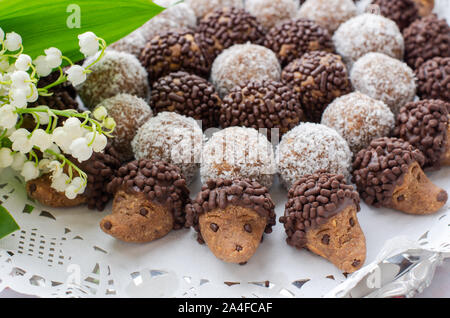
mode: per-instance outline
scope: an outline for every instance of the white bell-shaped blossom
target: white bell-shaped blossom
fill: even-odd
[[[49,65],[47,60],[45,56],[38,56],[33,62],[34,66],[35,64],[37,74],[41,77],[43,77],[47,76],[52,72],[52,68]]]
[[[60,174],[55,176],[54,174],[51,178],[52,180],[51,186],[52,188],[59,192],[65,192],[66,188],[70,185],[68,183],[69,179],[70,179],[68,175],[64,173],[62,173]]]
[[[102,152],[105,148],[107,144],[107,137],[101,134],[95,134],[95,139],[92,138],[94,138],[94,134],[95,133],[91,132],[87,134],[85,138],[90,142],[92,142],[92,145],[93,151],[98,152]],[[93,139],[93,143],[92,141]]]
[[[92,32],[87,32],[82,34],[78,35],[80,50],[81,54],[82,53],[87,57],[95,55],[99,50],[99,44],[97,36]]]
[[[25,154],[29,153],[32,149],[33,148],[33,144],[30,138],[27,137],[31,134],[25,129],[22,128],[17,130],[8,138],[13,142],[12,147],[13,151],[18,151],[24,154]]]
[[[55,68],[60,66],[62,62],[62,53],[59,49],[52,47],[45,50],[44,51],[46,55],[45,59],[46,59],[48,67]]]
[[[0,148],[0,168],[6,168],[12,165],[13,161],[13,156],[12,151],[8,148]]]
[[[30,180],[31,180],[35,179],[39,177],[40,171],[39,169],[34,162],[28,161],[26,162],[25,162],[22,169],[21,174],[24,178],[26,182]]]
[[[6,49],[13,52],[19,50],[22,43],[22,39],[20,35],[14,32],[12,32],[6,34],[5,45]]]
[[[8,129],[8,131],[16,125],[18,117],[16,113],[14,112],[16,109],[13,105],[7,104],[1,107],[0,108],[0,126],[4,128]]]
[[[87,160],[92,156],[93,150],[88,144],[89,142],[86,138],[82,137],[75,139],[71,144],[69,148],[72,155],[75,158],[80,162],[86,161]]]
[[[34,146],[37,146],[42,152],[46,150],[51,146],[53,142],[52,140],[52,136],[44,131],[43,129],[38,129],[33,132],[31,137],[30,139]]]
[[[16,152],[13,156],[13,162],[11,166],[15,171],[21,171],[23,168],[24,164],[27,160],[26,156],[23,154],[19,152]]]
[[[17,70],[22,71],[27,71],[29,68],[32,62],[32,60],[30,56],[25,54],[21,54],[17,59],[15,63],[15,66]]]
[[[76,65],[72,65],[67,71],[66,69],[66,73],[68,76],[68,81],[70,81],[73,86],[76,86],[82,84],[86,79],[87,78],[86,71],[82,66]]]

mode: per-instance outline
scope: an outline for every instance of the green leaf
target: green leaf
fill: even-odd
[[[63,54],[75,62],[84,58],[79,49],[77,36],[90,30],[110,44],[130,33],[141,26],[150,19],[165,9],[155,4],[150,0],[78,0],[73,2],[65,0],[0,0],[0,26],[6,33],[14,31],[22,36],[25,53],[34,58],[44,54],[44,48],[55,47],[61,50]],[[78,20],[80,28],[76,28]]]
[[[14,232],[20,228],[14,219],[11,215],[4,207],[0,205],[0,239]]]

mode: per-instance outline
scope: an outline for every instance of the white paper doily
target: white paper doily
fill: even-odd
[[[347,278],[328,261],[305,250],[299,251],[286,244],[283,226],[277,222],[272,234],[264,236],[264,241],[248,264],[243,266],[224,263],[214,257],[206,245],[199,245],[196,240],[196,233],[191,229],[173,231],[160,240],[146,244],[133,244],[121,242],[105,234],[100,230],[99,221],[112,210],[110,206],[101,213],[82,208],[64,209],[52,209],[28,200],[22,181],[9,170],[2,172],[0,183],[0,200],[16,219],[22,229],[0,241],[0,291],[7,287],[21,293],[49,297],[307,297],[412,296],[430,283],[436,266],[446,257],[450,257],[450,222],[449,203],[435,215],[425,216],[414,216],[387,209],[376,209],[362,203],[358,218],[366,236],[367,252],[366,266]],[[270,192],[276,204],[277,218],[283,214],[287,193],[276,181]],[[427,174],[434,183],[450,192],[450,168]],[[450,0],[436,1],[436,11],[442,16],[450,17]],[[196,182],[190,187],[192,197],[200,190],[200,181],[198,176]],[[374,277],[381,279],[380,286],[368,286]]]

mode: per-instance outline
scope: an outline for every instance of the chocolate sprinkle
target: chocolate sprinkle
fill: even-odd
[[[417,20],[404,30],[403,33],[405,45],[405,61],[411,68],[416,69],[424,62],[434,57],[450,57],[450,28],[445,19],[438,19],[437,14],[431,14],[418,20]]]
[[[115,194],[118,190],[123,189],[129,193],[140,192],[144,192],[148,200],[163,205],[173,214],[174,220],[174,229],[178,229],[182,228],[185,222],[185,215],[184,211],[186,203],[190,202],[189,195],[189,191],[186,186],[186,182],[179,168],[173,165],[161,161],[142,159],[129,162],[118,169],[117,176],[108,184],[107,189],[110,193]]]
[[[181,70],[196,74],[200,76],[207,76],[209,72],[210,67],[199,45],[198,37],[190,31],[182,31],[178,32],[170,31],[165,33],[158,35],[148,42],[141,54],[140,59],[141,64],[145,67],[148,73],[149,82],[152,83],[160,77],[176,71]]]
[[[373,0],[371,4],[374,5],[378,5],[381,15],[390,19],[397,23],[400,30],[402,30],[410,25],[414,21],[419,18],[420,18],[418,8],[413,0]]]
[[[202,120],[202,128],[205,129],[216,126],[218,110],[222,102],[213,85],[204,79],[196,75],[187,73],[182,71],[172,73],[159,79],[153,84],[150,102],[150,106],[156,113],[166,111],[172,111],[198,120]]]
[[[225,128],[233,126],[241,126],[253,128],[257,130],[261,128],[267,128],[267,136],[270,141],[271,135],[271,128],[278,128],[281,135],[285,133],[294,127],[300,122],[306,120],[297,93],[281,83],[267,80],[262,82],[254,81],[242,86],[237,86],[224,98],[222,107],[220,109],[220,123],[221,127]]]
[[[113,146],[109,142],[103,153],[94,152],[90,159],[84,162],[78,164],[79,168],[87,174],[88,182],[84,194],[87,199],[87,204],[89,209],[96,209],[99,211],[103,211],[107,203],[111,200],[112,196],[106,189],[106,185],[111,181],[121,164],[119,154]]]
[[[216,209],[225,209],[228,205],[239,206],[253,210],[261,216],[267,218],[267,224],[265,230],[267,234],[272,232],[272,226],[276,224],[275,217],[276,217],[274,209],[275,205],[266,187],[264,187],[257,182],[246,179],[236,179],[232,180],[218,179],[209,179],[191,203],[186,205],[186,227],[193,227],[198,233],[198,240],[201,244],[204,242],[200,233],[199,220],[200,215]]]
[[[434,169],[439,169],[441,158],[446,150],[447,136],[447,129],[449,122],[449,115],[450,103],[439,100],[420,100],[422,101],[411,102],[401,108],[400,112],[397,116],[396,121],[396,126],[393,133],[394,136],[407,141],[413,146],[420,150],[426,157],[424,167],[430,167]]]
[[[264,40],[264,32],[262,27],[259,23],[256,18],[243,9],[232,7],[219,9],[205,16],[198,24],[197,31],[203,49],[208,62],[212,63],[217,56],[225,49],[235,44],[243,44],[249,42],[262,45]]]
[[[362,199],[368,204],[377,207],[383,206],[388,207],[391,205],[393,192],[398,182],[402,180],[402,176],[407,172],[409,167],[412,163],[416,162],[422,167],[425,162],[425,158],[422,152],[414,147],[409,143],[401,139],[384,137],[373,140],[370,144],[368,148],[362,150],[357,154],[353,164],[353,175],[352,180],[356,185]]]
[[[359,196],[352,186],[347,184],[343,175],[330,174],[322,171],[313,174],[305,175],[295,182],[288,192],[288,200],[285,206],[285,214],[279,220],[284,226],[287,236],[286,242],[290,245],[300,249],[306,246],[306,232],[310,229],[326,223],[328,219],[334,216],[352,203],[356,205],[358,212],[360,209],[359,203],[360,201]],[[323,244],[329,244],[329,236],[321,238]]]
[[[334,45],[331,39],[329,32],[314,21],[303,19],[298,19],[282,23],[274,27],[267,33],[264,44],[268,48],[275,52],[282,66],[285,66],[296,58],[300,58],[305,52],[320,50],[330,52],[334,52]]]
[[[450,103],[450,57],[435,57],[425,62],[417,69],[415,73],[417,80],[417,94],[423,99],[440,99]]]
[[[316,122],[320,121],[324,109],[336,98],[349,93],[353,90],[347,72],[347,68],[339,55],[334,54],[322,51],[315,51],[304,54],[300,59],[296,59],[286,66],[282,72],[281,79],[283,83],[292,87],[295,91],[299,93],[300,100],[309,119]]]

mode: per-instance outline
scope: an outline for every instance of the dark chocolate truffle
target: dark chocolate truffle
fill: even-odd
[[[439,168],[447,150],[448,136],[449,115],[450,103],[439,100],[420,100],[422,101],[411,102],[401,108],[400,112],[397,116],[396,121],[396,126],[393,135],[407,141],[412,145],[422,151],[425,156],[425,167]]]
[[[200,234],[199,219],[200,215],[216,209],[224,209],[230,205],[239,206],[251,209],[255,211],[261,216],[267,218],[267,224],[264,232],[268,234],[272,232],[272,227],[276,222],[275,217],[276,217],[274,209],[275,205],[269,193],[268,189],[257,182],[246,179],[209,179],[193,201],[186,206],[186,226],[192,226],[198,233],[198,242],[203,243],[201,232]]]
[[[261,82],[257,81],[253,81],[245,85],[235,87],[224,99],[222,107],[220,109],[220,123],[221,127],[225,128],[233,126],[243,126],[258,129],[263,128],[267,128],[267,137],[271,140],[271,128],[279,129],[279,137],[294,127],[301,121],[305,120],[302,108],[297,93],[281,83],[267,80]]]
[[[115,194],[118,190],[123,190],[128,193],[144,193],[147,200],[160,204],[169,210],[173,215],[173,229],[181,229],[185,223],[185,206],[189,201],[189,190],[186,185],[186,181],[181,173],[181,170],[176,166],[161,161],[143,159],[133,161],[124,165],[118,169],[117,176],[108,184],[107,188],[109,192]]]
[[[102,211],[113,196],[106,189],[107,184],[111,181],[117,171],[120,167],[122,163],[120,160],[120,155],[114,147],[109,142],[103,153],[94,152],[90,159],[78,165],[87,175],[88,179],[87,185],[84,194],[86,197],[86,202],[89,209],[95,209]]]
[[[149,42],[141,53],[140,60],[148,72],[149,81],[152,83],[160,77],[176,71],[181,70],[196,74],[202,76],[207,76],[209,71],[209,66],[201,48],[197,37],[190,31],[182,31],[178,32],[170,31],[156,36]]]
[[[450,57],[450,28],[445,19],[439,19],[434,13],[417,20],[404,30],[403,33],[405,45],[405,61],[411,68],[416,69],[424,62],[435,57]]]
[[[182,71],[172,73],[159,79],[153,84],[150,102],[150,106],[156,113],[166,111],[172,111],[202,121],[202,128],[205,129],[216,126],[217,120],[217,115],[221,104],[221,100],[213,85],[204,79],[196,75],[187,73]]]
[[[360,201],[359,196],[352,186],[346,184],[344,175],[329,174],[324,171],[320,171],[311,175],[305,175],[293,184],[288,193],[288,200],[285,206],[285,214],[280,219],[280,223],[283,223],[287,236],[286,243],[299,249],[306,247],[313,252],[330,260],[339,268],[348,272],[352,272],[361,267],[364,262],[366,253],[365,238],[357,219],[356,214],[360,209]]]
[[[417,94],[423,99],[439,99],[450,102],[450,57],[435,57],[425,62],[417,69],[415,73],[417,80]]]
[[[31,104],[29,107],[33,107],[41,105],[45,105],[52,109],[63,110],[72,109],[79,110],[79,104],[75,100],[77,93],[74,87],[68,82],[65,82],[53,87],[48,90],[52,95],[50,96],[39,96],[37,101]],[[37,84],[37,88],[43,88],[53,83],[58,79],[60,75],[60,71],[55,71],[46,77],[40,78]]]
[[[425,157],[421,151],[402,139],[383,137],[372,141],[369,147],[360,151],[355,158],[353,165],[353,176],[352,180],[356,185],[363,200],[368,204],[377,207],[389,207],[410,214],[431,214],[436,212],[445,205],[448,197],[446,191],[433,184],[427,177],[421,168],[425,162]]]
[[[407,27],[413,22],[420,17],[418,8],[413,0],[373,0],[371,5],[377,5],[380,10],[380,14],[396,22],[400,30],[402,30]]]
[[[307,117],[314,122],[320,122],[323,110],[336,98],[349,93],[352,89],[346,66],[339,55],[334,54],[322,51],[315,51],[304,54],[300,59],[296,59],[286,66],[282,72],[281,80],[284,84],[292,86],[295,91],[299,93],[298,95],[303,106]]]
[[[298,19],[285,22],[274,27],[267,33],[265,40],[264,45],[276,53],[279,60],[283,67],[295,59],[300,57],[307,52],[319,50],[330,52],[334,52],[334,46],[328,31],[315,22],[310,20],[302,19]]]
[[[219,9],[206,15],[199,23],[197,30],[206,56],[210,64],[225,49],[235,44],[243,44],[249,42],[257,44],[263,44],[264,38],[264,32],[262,27],[254,16],[250,15],[246,10],[231,7]]]

